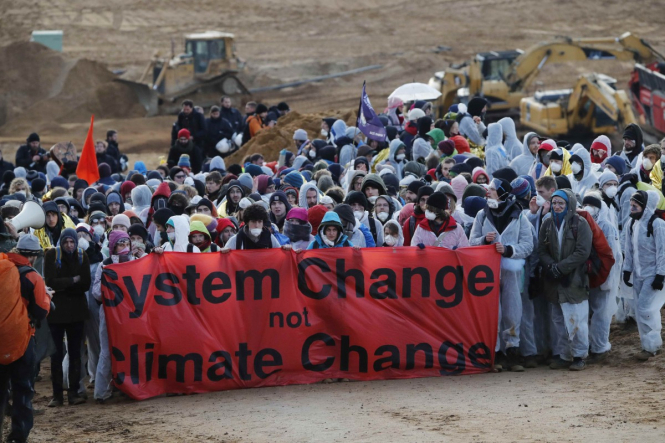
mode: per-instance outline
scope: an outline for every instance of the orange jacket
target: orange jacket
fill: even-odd
[[[47,295],[42,277],[35,271],[30,271],[21,276],[18,266],[30,266],[28,260],[21,255],[0,253],[0,280],[3,286],[3,295],[0,299],[0,344],[0,364],[7,365],[19,359],[24,354],[34,330],[30,316],[35,320],[44,319],[50,310],[50,299]]]
[[[262,121],[261,117],[255,114],[248,118],[247,123],[249,125],[250,135],[253,138],[261,129],[265,128],[265,126]]]

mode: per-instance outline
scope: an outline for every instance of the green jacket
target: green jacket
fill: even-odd
[[[585,219],[576,215],[577,200],[571,190],[564,190],[568,198],[568,212],[564,218],[563,235],[560,249],[559,247],[558,234],[552,215],[544,220],[539,233],[538,252],[540,263],[543,267],[543,292],[548,302],[555,303],[569,303],[576,304],[588,299],[589,284],[586,269],[586,262],[591,252],[592,244],[592,231]],[[545,272],[550,264],[556,264],[563,277],[558,280],[550,279]],[[573,217],[577,217],[577,235],[575,236],[571,227],[573,223]]]

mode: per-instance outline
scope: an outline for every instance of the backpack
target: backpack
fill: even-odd
[[[647,238],[653,236],[653,224],[656,219],[660,219],[665,220],[665,210],[656,209],[654,213],[650,218],[647,225]],[[633,226],[636,220],[632,218],[630,226],[630,234],[632,237],[633,231]]]
[[[410,216],[409,223],[409,228],[410,236],[412,239],[415,232],[416,226],[416,217],[414,216]]]
[[[592,246],[590,255],[586,262],[585,271],[589,277],[589,284],[590,288],[595,288],[599,287],[606,281],[615,262],[613,253],[602,230],[589,213],[581,210],[571,219],[571,230],[575,239],[577,239],[579,221],[579,217],[583,217],[587,222],[592,232]]]
[[[60,268],[62,267],[62,252],[61,247],[56,247],[56,260],[55,262],[57,267]],[[81,248],[77,248],[78,252],[78,259],[79,265],[82,265],[83,261],[83,256],[84,252]]]
[[[12,261],[3,252],[0,256],[0,282],[2,280],[3,294],[0,300],[0,338],[0,365],[9,365],[23,356],[32,335],[27,309],[21,295],[20,271]]]

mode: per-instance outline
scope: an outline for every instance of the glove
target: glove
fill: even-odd
[[[419,243],[418,245],[417,243],[417,247],[422,250],[423,249],[425,249],[425,245],[423,243]]]
[[[627,271],[623,271],[623,280],[627,287],[633,287],[633,285],[629,282],[631,277],[631,272]],[[661,286],[662,288],[662,283]]]
[[[550,279],[557,280],[561,279],[563,275],[559,270],[556,264],[551,264],[548,268],[547,272]]]
[[[664,285],[665,276],[661,275],[656,275],[653,282],[652,283],[652,289],[657,290],[659,291],[663,289]]]

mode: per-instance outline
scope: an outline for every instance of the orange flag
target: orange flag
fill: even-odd
[[[90,185],[98,181],[100,177],[98,167],[96,156],[95,147],[93,139],[93,129],[94,115],[92,115],[90,126],[77,167],[76,172],[77,177],[86,181]]]

